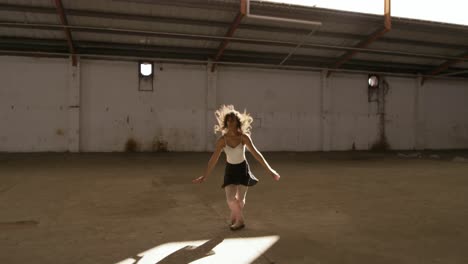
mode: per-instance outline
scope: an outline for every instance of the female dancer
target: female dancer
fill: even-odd
[[[236,111],[232,105],[222,105],[215,113],[216,118],[218,123],[215,127],[215,133],[220,132],[222,136],[216,142],[215,150],[210,159],[204,174],[191,182],[196,183],[203,183],[212,171],[216,164],[223,149],[227,158],[224,177],[224,182],[222,186],[225,190],[227,203],[231,211],[231,221],[230,230],[238,230],[245,227],[243,214],[248,186],[254,186],[258,181],[251,172],[245,156],[245,148],[246,146],[255,158],[269,173],[277,182],[281,176],[274,170],[270,166],[259,151],[255,147],[250,136],[251,123],[253,119],[247,112],[241,113]]]

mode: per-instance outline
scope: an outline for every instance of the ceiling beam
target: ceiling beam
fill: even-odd
[[[208,60],[216,50],[216,49],[160,46],[142,46],[138,44],[106,43],[91,41],[75,41],[75,46],[79,55],[88,54],[112,54],[122,52],[137,52],[148,56],[152,54],[157,54],[161,56],[165,54],[169,54],[178,58],[182,58],[187,55],[191,57],[196,56]],[[2,38],[0,41],[0,48],[5,49],[27,51],[25,50],[68,53],[67,49],[63,45],[65,40],[60,40],[16,38]],[[371,69],[377,67],[382,68],[386,67],[390,68],[399,69],[406,72],[425,72],[432,69],[426,65],[420,64],[392,63],[377,61],[352,60],[346,67],[358,67]],[[256,60],[269,61],[274,64],[280,59],[284,57],[284,53],[264,52],[259,52],[240,50],[225,50],[223,57],[227,60],[243,60],[248,58],[254,61]],[[306,55],[304,56],[293,56],[290,60],[295,63],[313,63],[325,67],[332,61],[330,57],[323,57]],[[185,52],[180,53],[181,49]],[[462,68],[457,70],[464,70]]]
[[[139,45],[115,45],[112,47],[108,45],[114,43],[97,43],[87,42],[85,43],[77,42],[77,56],[83,57],[90,56],[118,56],[133,57],[161,59],[199,60],[208,62],[209,57],[217,50],[213,49],[188,49],[180,47],[153,46],[149,47],[142,47]],[[377,61],[371,61],[353,60],[341,69],[348,70],[355,70],[393,73],[416,74],[422,72],[426,72],[431,68],[424,65],[416,65],[400,63],[384,63]],[[49,57],[48,54],[57,57],[71,55],[63,46],[44,46],[37,43],[31,47],[24,46],[23,41],[17,43],[0,44],[0,54],[11,55],[31,54],[31,56],[44,56]],[[251,63],[257,64],[259,63],[274,66],[286,66],[277,64],[278,59],[284,57],[283,53],[248,52],[240,50],[227,50],[219,64],[226,62]],[[329,58],[325,57],[307,56],[305,57],[297,57],[291,58],[289,66],[319,67],[326,70],[330,62]],[[464,74],[459,76],[466,78],[468,75]],[[184,50],[183,54],[180,50]]]
[[[461,71],[457,71],[441,74],[438,75],[440,76],[453,76],[463,74],[468,74],[468,70],[459,70]]]
[[[436,42],[430,42],[419,40],[414,40],[390,37],[384,36],[375,41],[386,43],[402,45],[409,45],[425,47],[431,47],[445,49],[465,50],[468,49],[468,45],[461,45]],[[244,30],[264,31],[274,33],[285,33],[303,35],[309,34],[311,30],[294,28],[284,28],[265,26],[261,26],[245,24],[240,24],[238,28]],[[340,39],[358,40],[363,39],[365,35],[341,32],[337,32],[315,31],[314,36],[321,37]],[[0,20],[0,27],[2,23],[7,27],[30,28],[38,28],[40,27],[35,25],[21,22],[9,21],[4,21]],[[192,25],[212,26],[225,28],[229,26],[229,23],[211,21],[213,22],[194,20]],[[98,30],[88,29],[87,30],[76,28],[71,28],[72,31],[89,32],[98,32]],[[47,27],[44,25],[39,28],[51,30],[58,30],[57,27]],[[180,24],[178,19],[172,19],[172,23],[176,23]],[[165,21],[156,19],[151,22],[163,22]],[[70,16],[70,12],[67,8],[67,15]],[[118,31],[114,34],[120,34]],[[141,20],[145,22],[149,20]],[[132,35],[129,32],[128,35]],[[0,8],[1,10],[1,3]]]
[[[160,23],[192,25],[211,27],[226,28],[230,26],[229,22],[210,20],[205,20],[171,17],[152,16],[122,13],[96,11],[92,10],[71,9],[67,8],[67,16],[74,16],[100,18],[114,19]],[[468,49],[468,45],[461,45],[438,42],[431,42],[420,40],[414,40],[389,37],[384,36],[376,40],[380,42],[399,44],[405,44],[417,46],[451,49],[459,49],[463,50]],[[291,27],[278,27],[263,25],[244,24],[239,25],[239,29],[246,30],[265,31],[267,32],[305,35],[309,33],[310,29]],[[4,11],[23,12],[29,12],[43,14],[57,14],[56,9],[47,7],[6,4],[0,4],[0,10]],[[324,37],[340,39],[359,40],[363,39],[366,35],[341,32],[316,31],[314,35],[318,37]],[[408,30],[410,25],[406,23],[404,28]],[[393,21],[394,24],[401,23],[401,21]],[[1,21],[4,22],[13,22],[11,21]]]
[[[229,29],[225,35],[227,38],[231,38],[232,37],[239,26],[243,18],[245,17],[246,13],[246,0],[240,0],[240,9],[231,25],[230,25]],[[214,58],[211,70],[212,72],[214,71],[216,66],[216,62],[219,61],[222,56],[224,51],[229,43],[229,39],[225,39],[220,43],[217,52]]]
[[[71,54],[72,60],[72,65],[75,66],[77,65],[77,61],[76,52],[74,47],[70,29],[68,27],[68,23],[67,18],[64,11],[63,5],[61,0],[55,0],[56,9],[61,21],[62,25],[64,26],[63,29],[65,33],[69,51],[72,55]]]
[[[390,0],[384,0],[384,6],[385,4],[384,11],[384,27],[376,31],[372,34],[366,39],[362,41],[355,46],[357,48],[365,48],[367,47],[381,37],[386,33],[391,30],[391,11]],[[353,51],[349,51],[344,54],[331,68],[336,69],[340,67],[348,61],[355,55],[360,51],[355,50]],[[327,73],[327,78],[331,74],[332,70]]]
[[[123,13],[108,12],[80,9],[72,9],[68,8],[67,11],[68,16],[77,16],[118,19],[153,22],[160,22],[175,23],[193,25],[192,24],[222,27],[224,28],[228,26],[229,22],[209,20],[200,20],[183,18],[163,17]],[[378,16],[351,12],[330,10],[329,9],[302,7],[299,8],[295,7],[294,14],[300,14],[295,11],[300,11],[301,17],[309,18],[313,17],[325,22],[335,23],[338,21],[345,23],[353,22],[362,25],[376,25]],[[422,21],[411,19],[400,18],[397,20],[392,21],[392,26],[399,29],[430,33],[434,32],[434,27],[446,34],[461,34],[468,33],[468,26],[450,24],[430,21]],[[5,11],[27,12],[49,14],[55,14],[56,10],[53,8],[38,6],[7,4],[0,3],[0,10]],[[274,32],[290,32],[307,34],[310,30],[293,27],[277,27],[243,24],[240,28],[250,28],[251,26],[260,30],[270,31],[277,30]],[[237,3],[233,5],[228,5],[226,1],[201,0],[198,8],[210,9],[216,5],[223,8],[222,11],[236,11],[240,8]],[[270,15],[281,14],[284,8],[272,8],[275,3],[259,2],[255,1],[250,4],[268,10]],[[147,0],[157,5],[162,1]],[[167,0],[172,3],[179,2],[179,0]],[[293,13],[289,10],[285,13]],[[294,18],[293,14],[288,17]],[[275,14],[271,13],[275,10]],[[289,9],[288,4],[286,9]]]
[[[6,23],[0,22],[0,27],[32,27],[40,29],[45,28],[49,29],[54,27],[58,29],[67,28],[74,31],[81,32],[99,32],[105,34],[117,34],[130,35],[147,36],[182,39],[199,39],[209,41],[218,41],[228,39],[233,42],[245,43],[261,45],[288,47],[293,47],[298,46],[296,42],[265,39],[244,38],[236,37],[230,37],[207,35],[183,33],[154,31],[114,28],[93,27],[77,26],[68,26],[49,24],[31,24],[14,22],[16,23]],[[451,60],[459,60],[459,57],[446,56],[400,51],[362,48],[312,43],[304,43],[302,46],[309,49],[317,49],[338,50],[351,52],[354,51],[366,53],[399,56],[424,58],[428,59]],[[468,57],[461,60],[468,61]]]
[[[454,65],[465,61],[465,59],[468,59],[468,52],[464,53],[459,56],[459,59],[449,60],[446,61],[440,65],[436,68],[427,73],[426,75],[430,76],[434,76],[439,74],[444,71],[448,69],[449,67]],[[425,77],[421,79],[421,84],[425,84],[423,83],[431,77]],[[450,73],[446,73],[451,75],[453,75]],[[446,74],[442,74],[440,75],[444,75]]]

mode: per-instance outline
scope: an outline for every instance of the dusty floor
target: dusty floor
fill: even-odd
[[[157,263],[223,263],[349,263],[396,264],[437,263],[468,264],[468,162],[452,160],[454,156],[468,157],[468,152],[442,152],[438,160],[425,153],[423,158],[404,158],[394,153],[383,154],[360,152],[330,153],[263,153],[268,161],[283,177],[275,183],[252,157],[248,156],[252,171],[260,180],[259,184],[249,189],[245,211],[247,228],[233,233],[227,227],[228,208],[221,188],[224,154],[208,181],[201,185],[192,185],[190,180],[202,174],[211,153],[93,154],[0,154],[0,263]]]

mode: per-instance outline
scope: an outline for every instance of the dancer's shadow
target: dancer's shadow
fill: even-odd
[[[240,259],[244,259],[250,261],[255,258],[263,258],[270,263],[274,263],[264,254],[280,237],[276,235],[271,235],[271,231],[263,231],[243,229],[239,231],[224,230],[215,233],[211,239],[204,243],[198,239],[198,241],[172,242],[163,244],[120,262],[117,263],[122,264],[174,264],[189,263],[197,261],[203,262],[203,258],[211,257],[205,261],[215,261],[218,263],[223,263],[222,259],[231,257],[228,248],[246,247],[246,254],[239,255]],[[180,248],[179,243],[187,244],[192,243],[191,245]],[[212,249],[217,248],[216,252]],[[172,251],[178,248],[178,250]]]
[[[197,247],[191,246],[187,246],[180,249],[172,253],[163,259],[158,262],[158,264],[189,263],[202,258],[216,254],[213,250],[216,246],[220,244],[225,239],[226,235],[224,233],[218,235],[201,245]]]

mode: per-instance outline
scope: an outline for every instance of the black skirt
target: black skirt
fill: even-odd
[[[249,165],[245,159],[244,161],[238,164],[234,164],[226,163],[224,178],[224,182],[222,188],[230,184],[239,185],[251,186],[255,185],[259,180],[251,173]]]

